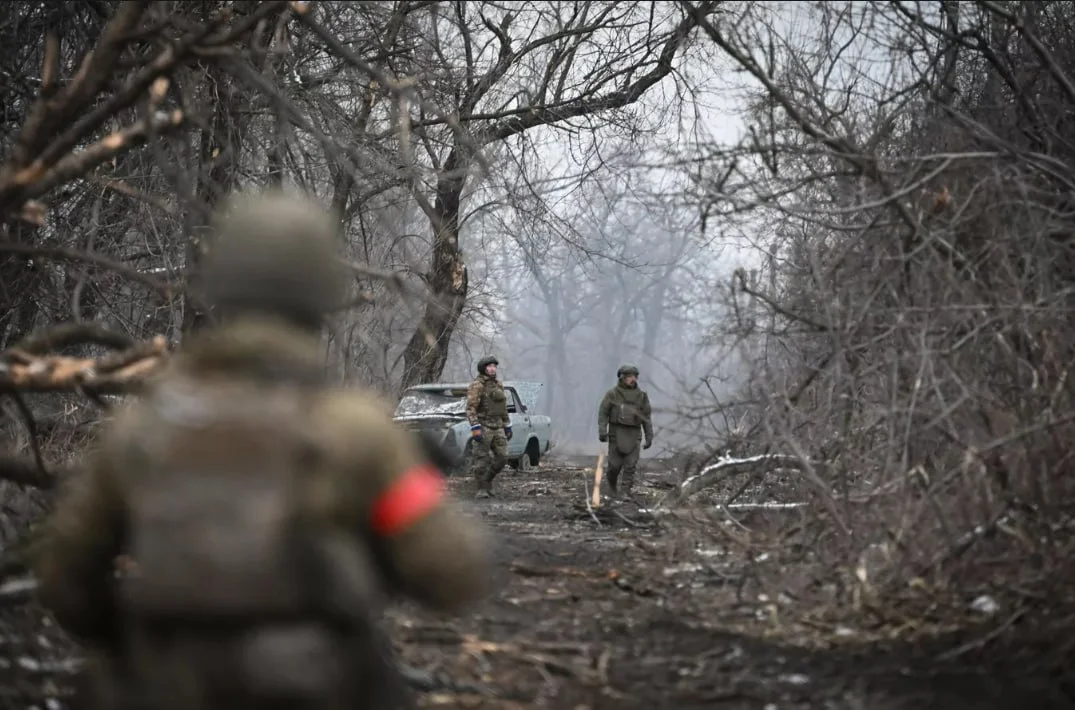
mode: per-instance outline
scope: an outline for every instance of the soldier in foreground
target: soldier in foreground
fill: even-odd
[[[488,498],[493,496],[492,482],[503,469],[507,462],[509,441],[513,435],[507,408],[507,399],[502,382],[497,379],[498,360],[492,356],[487,356],[478,361],[477,376],[468,388],[466,410],[473,440],[472,448],[471,473],[477,487],[476,498]]]
[[[238,199],[214,221],[216,239],[203,264],[201,295],[224,322],[192,336],[142,397],[127,404],[103,434],[83,476],[65,490],[45,528],[36,559],[40,600],[68,632],[114,663],[120,694],[103,700],[110,707],[198,708],[375,708],[403,706],[406,699],[378,628],[380,594],[402,593],[440,611],[454,613],[487,593],[490,576],[485,537],[446,500],[443,479],[419,441],[391,421],[390,408],[363,392],[328,387],[319,338],[325,315],[342,301],[347,278],[334,255],[339,222],[316,203],[278,192]],[[138,569],[132,578],[116,581],[112,561],[129,554]]]
[[[651,416],[651,407],[647,393],[638,386],[639,370],[635,365],[624,364],[617,370],[618,384],[606,392],[598,408],[598,429],[600,442],[609,442],[606,477],[611,497],[616,498],[621,491],[629,497],[632,493],[641,448],[650,449],[653,439]],[[646,441],[642,445],[643,433]]]

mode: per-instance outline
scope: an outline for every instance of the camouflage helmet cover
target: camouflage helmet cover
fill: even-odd
[[[617,377],[622,377],[630,375],[639,376],[640,373],[638,367],[632,364],[622,364],[617,371]]]
[[[487,355],[479,360],[477,364],[477,372],[484,375],[485,369],[488,365],[493,364],[500,365],[496,357],[491,355]]]

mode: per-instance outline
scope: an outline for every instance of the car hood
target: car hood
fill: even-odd
[[[393,421],[402,422],[425,421],[460,421],[465,419],[465,415],[459,414],[441,413],[431,412],[429,413],[420,413],[405,415],[398,415],[393,417]]]

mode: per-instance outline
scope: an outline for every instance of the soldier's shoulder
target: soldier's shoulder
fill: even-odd
[[[394,425],[393,418],[394,408],[387,398],[373,392],[340,388],[327,390],[318,397],[314,408],[318,426],[356,432]]]
[[[480,391],[484,388],[484,383],[482,378],[478,377],[473,379],[468,387],[468,393]]]

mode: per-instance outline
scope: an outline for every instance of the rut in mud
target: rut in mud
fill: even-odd
[[[645,526],[603,515],[599,524],[576,506],[583,502],[585,470],[551,460],[525,475],[508,468],[497,480],[497,497],[487,501],[471,501],[469,481],[454,477],[450,485],[466,507],[490,526],[498,540],[498,592],[460,620],[442,620],[408,605],[393,607],[388,616],[399,654],[407,663],[453,679],[460,690],[421,694],[421,707],[528,708],[824,708],[1011,708],[1023,703],[1038,708],[1075,707],[1059,680],[1040,669],[1022,652],[1012,656],[996,644],[979,643],[968,634],[918,643],[841,644],[838,649],[808,650],[772,638],[765,622],[744,633],[763,605],[742,596],[742,564],[712,542],[685,544],[672,525]],[[642,487],[642,498],[652,500],[660,494],[648,476]]]

